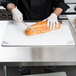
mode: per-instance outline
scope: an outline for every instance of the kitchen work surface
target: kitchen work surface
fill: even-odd
[[[70,22],[73,27],[73,28],[75,31],[76,33],[76,22],[75,24],[76,15],[67,15],[68,18]]]
[[[2,47],[1,44],[3,37],[4,33],[5,35],[5,30],[7,27],[7,25],[5,25],[11,21],[0,21],[0,66],[6,66],[4,65],[9,66],[72,66],[70,65],[76,66],[76,34],[74,30],[73,29],[72,25],[69,23],[69,26],[73,37],[75,42],[75,45],[71,46],[55,46],[45,47],[47,46],[43,47]],[[63,22],[66,21],[64,22],[68,22],[68,20],[63,20]]]
[[[61,24],[61,28],[58,30],[51,31],[47,33],[43,34],[36,35],[28,36],[25,35],[25,30],[27,27],[21,23],[11,22],[6,22],[3,24],[7,25],[7,26],[4,37],[2,44],[4,46],[42,46],[49,45],[47,46],[54,45],[75,45],[75,43],[71,32],[69,26],[68,22],[61,22],[64,24]],[[26,24],[30,25],[34,24],[34,22],[26,22]]]
[[[56,72],[58,73],[53,73],[43,74],[31,75],[21,75],[24,76],[67,76],[65,72]]]

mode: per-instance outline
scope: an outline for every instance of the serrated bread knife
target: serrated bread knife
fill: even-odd
[[[34,31],[34,29],[28,25],[23,21],[22,23],[27,26],[27,27],[33,31]]]

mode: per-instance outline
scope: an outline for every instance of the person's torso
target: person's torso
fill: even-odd
[[[42,20],[49,16],[53,11],[53,1],[51,0],[18,0],[18,6],[19,10],[23,13],[24,19],[29,20]]]

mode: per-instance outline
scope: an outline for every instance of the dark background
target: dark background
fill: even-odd
[[[1,6],[1,1],[2,1],[4,0],[0,0],[0,4]]]

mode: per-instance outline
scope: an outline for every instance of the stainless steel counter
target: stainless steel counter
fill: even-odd
[[[58,66],[62,65],[62,66],[66,65],[70,66],[68,65],[76,65],[76,45],[74,46],[53,46],[45,47],[47,46],[43,47],[0,47],[0,65],[4,66],[2,65],[13,66],[22,66],[20,65],[25,66],[48,66],[46,65],[54,66]],[[72,27],[70,23],[69,23],[73,37],[74,37],[74,38],[76,44],[76,34]],[[1,20],[0,22],[1,23]],[[0,25],[1,27],[1,24]]]

